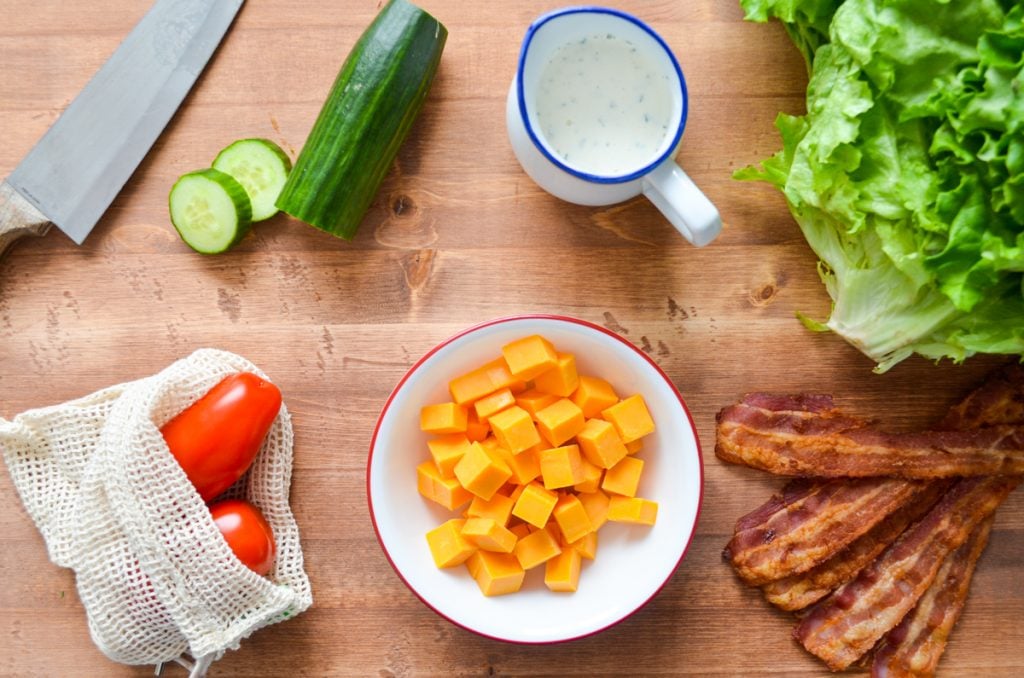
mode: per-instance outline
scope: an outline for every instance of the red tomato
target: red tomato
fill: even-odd
[[[237,499],[229,499],[210,505],[209,509],[216,525],[234,553],[242,563],[261,576],[268,574],[272,568],[275,556],[275,543],[272,530],[260,511],[251,503]]]
[[[170,451],[205,501],[215,498],[242,476],[252,463],[281,406],[282,398],[277,387],[251,373],[237,373],[222,380],[205,395],[165,425],[161,431]]]

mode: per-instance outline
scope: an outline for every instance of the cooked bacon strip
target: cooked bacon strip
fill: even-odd
[[[991,374],[983,384],[950,410],[937,428],[941,430],[952,430],[1024,423],[1024,366],[1014,363]]]
[[[991,476],[962,479],[953,486],[926,516],[906,531],[875,560],[861,571],[856,578],[813,607],[793,631],[794,636],[808,651],[822,659],[833,670],[844,669],[871,648],[877,640],[897,624],[931,584],[944,559],[964,542],[976,526],[994,510],[1020,481],[1018,477]]]
[[[888,546],[911,524],[926,514],[950,486],[950,481],[932,481],[895,511],[887,516],[870,530],[836,555],[805,572],[765,584],[762,589],[767,600],[781,609],[788,611],[800,610],[818,601],[852,578]]]
[[[968,539],[943,562],[933,583],[918,602],[916,606],[881,642],[874,656],[871,675],[875,678],[892,678],[933,676],[949,635],[963,608],[976,564],[987,543],[993,521],[991,514],[973,531]]]
[[[800,402],[755,394],[719,412],[716,454],[725,461],[743,464],[777,474],[792,476],[845,477],[895,476],[920,479],[1002,474],[1024,474],[1024,427],[999,425],[979,429],[904,433],[884,432],[831,410],[825,410],[828,416],[808,416],[810,410]]]
[[[880,521],[911,499],[926,483],[888,478],[865,479],[822,482],[799,480],[788,483],[780,495],[775,495],[765,504],[739,519],[733,537],[723,552],[723,557],[730,561],[739,576],[750,585],[759,585],[805,571],[824,561],[870,530]]]

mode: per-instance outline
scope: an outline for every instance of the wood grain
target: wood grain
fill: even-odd
[[[222,146],[244,136],[268,136],[293,153],[299,149],[348,50],[379,8],[379,0],[262,0],[249,2],[185,104],[81,249],[58,232],[16,244],[0,269],[0,415],[7,416],[151,373],[200,346],[235,350],[261,366],[281,387],[294,417],[296,444],[293,501],[317,603],[307,614],[258,633],[215,666],[211,675],[823,675],[824,668],[790,641],[791,620],[739,583],[719,557],[737,516],[761,503],[782,481],[754,471],[724,465],[712,456],[714,413],[747,390],[828,391],[845,407],[895,427],[919,426],[937,418],[1003,358],[976,358],[961,366],[910,359],[883,376],[870,373],[871,363],[835,336],[811,334],[793,316],[798,310],[821,318],[830,307],[809,251],[780,196],[765,187],[734,182],[730,172],[774,152],[779,142],[771,124],[777,111],[802,112],[805,66],[778,25],[748,25],[735,0],[623,0],[615,5],[649,21],[674,49],[688,78],[691,111],[679,161],[724,215],[725,229],[718,242],[699,250],[687,245],[647,202],[639,200],[607,208],[582,208],[559,202],[538,189],[520,170],[505,137],[504,101],[525,26],[560,2],[422,0],[451,31],[439,77],[415,128],[353,243],[343,242],[282,216],[259,225],[237,249],[218,258],[196,255],[177,238],[166,216],[166,194],[177,175],[207,165]],[[488,640],[456,628],[427,609],[396,577],[381,552],[369,520],[364,491],[367,448],[379,408],[407,368],[436,342],[481,319],[532,311],[573,315],[608,326],[647,352],[671,375],[692,410],[705,450],[706,488],[698,533],[681,568],[657,597],[635,616],[595,637],[561,645],[524,647]],[[83,3],[0,0],[0,177],[10,172],[145,11],[146,3],[106,0]],[[94,649],[71,572],[52,566],[5,473],[0,475],[0,675],[151,675],[151,668],[115,666]],[[1016,585],[1024,566],[1024,494],[1017,492],[999,512],[990,545],[980,561],[969,601],[940,667],[946,675],[1012,676],[1024,673],[1024,589]]]

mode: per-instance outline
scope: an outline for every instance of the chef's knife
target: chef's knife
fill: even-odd
[[[26,235],[43,235],[55,224],[77,244],[81,244],[127,181],[181,103],[223,37],[244,0],[158,0],[107,61],[5,181],[0,184],[0,256],[14,240]]]

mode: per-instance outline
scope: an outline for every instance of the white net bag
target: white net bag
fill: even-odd
[[[298,529],[288,503],[294,441],[290,417],[283,404],[252,467],[224,496],[245,498],[259,508],[274,531],[277,553],[274,569],[265,577],[258,576],[235,557],[212,520],[208,508],[166,446],[159,428],[231,373],[247,371],[267,377],[243,357],[217,350],[202,349],[148,378],[114,386],[67,403],[24,412],[10,421],[0,419],[0,446],[17,492],[46,542],[53,563],[73,569],[94,642],[110,659],[127,664],[155,664],[175,660],[188,653],[203,667],[261,627],[292,617],[312,605],[311,589],[304,569]]]

